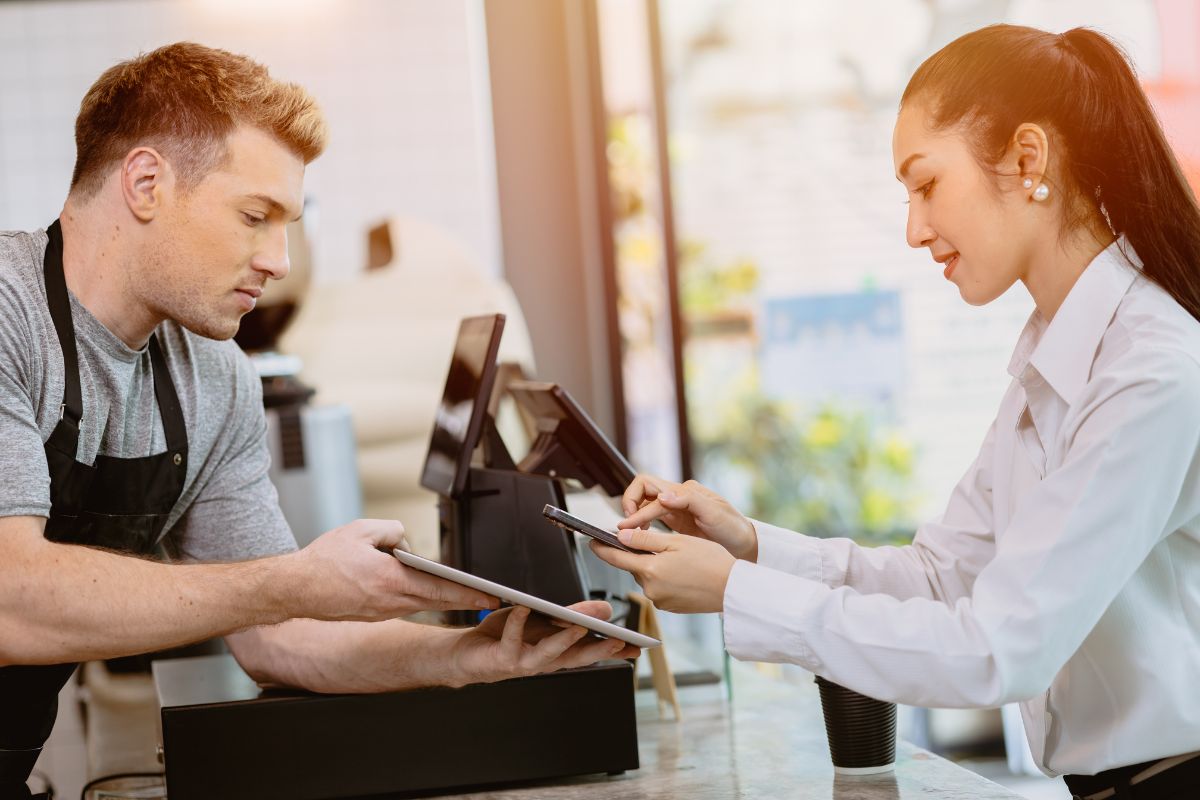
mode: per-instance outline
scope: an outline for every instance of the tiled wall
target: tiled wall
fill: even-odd
[[[325,155],[309,167],[305,191],[317,204],[314,237],[316,281],[338,280],[357,273],[365,262],[365,228],[391,214],[411,214],[442,226],[476,254],[484,270],[500,274],[494,171],[480,2],[474,0],[57,0],[50,2],[0,3],[0,230],[42,227],[55,217],[65,197],[74,160],[73,121],[83,94],[100,73],[113,63],[167,43],[186,39],[243,53],[267,65],[275,76],[303,84],[321,102],[331,126],[332,138]]]

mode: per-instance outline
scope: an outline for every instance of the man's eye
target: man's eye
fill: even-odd
[[[247,225],[254,227],[264,222],[265,218],[256,216],[245,212],[243,212],[243,218]]]

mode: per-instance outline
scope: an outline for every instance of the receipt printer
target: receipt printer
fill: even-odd
[[[260,689],[241,669],[230,655],[154,661],[153,671],[161,712],[161,743],[170,800],[251,799],[318,800],[400,794],[407,797],[485,786],[598,773],[618,773],[639,767],[631,663],[611,660],[583,668],[456,689],[434,688],[379,694],[331,695]]]

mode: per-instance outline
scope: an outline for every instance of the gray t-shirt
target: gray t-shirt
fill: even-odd
[[[249,361],[233,341],[216,341],[199,336],[168,320],[156,329],[186,421],[189,452],[185,488],[169,517],[162,542],[163,555],[176,560],[237,560],[287,552],[297,547],[268,476],[269,458],[260,381]],[[46,301],[43,266],[47,237],[44,230],[33,232],[0,232],[0,516],[49,516],[50,482],[43,445],[58,422],[65,378],[62,353]],[[70,294],[84,409],[77,460],[91,465],[98,454],[123,458],[144,457],[167,449],[155,395],[149,349],[131,350]]]

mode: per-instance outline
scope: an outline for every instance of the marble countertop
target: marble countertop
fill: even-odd
[[[895,772],[869,776],[835,776],[830,762],[816,687],[761,680],[735,685],[732,704],[726,700],[718,687],[693,687],[679,690],[684,712],[679,722],[660,715],[651,692],[638,692],[638,714],[640,769],[616,776],[591,776],[507,789],[441,796],[487,800],[641,800],[679,798],[690,800],[808,798],[832,798],[836,800],[911,800],[918,797],[945,800],[1020,800],[1020,796],[937,755],[900,741]],[[580,747],[587,747],[586,735],[581,730]]]

